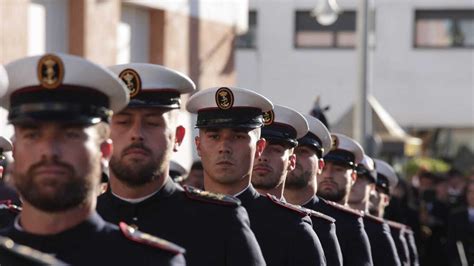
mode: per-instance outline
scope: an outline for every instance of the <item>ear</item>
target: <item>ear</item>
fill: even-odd
[[[100,144],[100,150],[102,154],[102,159],[104,159],[108,161],[111,157],[113,152],[113,146],[111,138],[107,139]]]
[[[355,184],[355,183],[357,179],[357,174],[355,170],[351,170],[351,175],[352,185]]]
[[[201,156],[201,151],[200,140],[200,136],[196,136],[194,140],[196,148],[197,153],[200,158]]]
[[[383,199],[383,206],[385,207],[389,205],[390,201],[390,197],[388,196],[384,196]]]
[[[266,140],[263,138],[259,138],[261,139],[257,140],[256,146],[255,159],[256,159],[260,158],[266,146]]]
[[[4,179],[3,178],[3,174],[4,170],[3,166],[0,166],[0,180]]]
[[[296,165],[296,159],[297,155],[294,153],[289,156],[289,163],[287,169],[289,171],[291,171],[295,169]]]
[[[321,174],[323,169],[325,165],[324,159],[319,159],[318,161],[318,165],[317,174],[319,175]]]
[[[176,128],[175,135],[175,141],[173,149],[174,152],[178,151],[178,149],[182,143],[185,135],[186,130],[183,126],[179,126]]]

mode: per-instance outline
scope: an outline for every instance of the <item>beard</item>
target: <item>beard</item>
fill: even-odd
[[[49,162],[44,160],[31,166],[25,174],[21,173],[15,173],[15,185],[24,200],[36,208],[46,212],[60,212],[68,210],[81,205],[94,191],[99,181],[100,171],[100,165],[91,170],[88,176],[78,176],[74,168],[70,165],[66,163],[57,161]],[[68,175],[60,180],[47,180],[42,182],[37,180],[35,172],[38,168],[43,166],[50,166],[61,167]],[[50,191],[44,191],[46,185]],[[97,175],[97,178],[92,178]]]
[[[322,190],[318,189],[317,194],[317,196],[321,197],[327,200],[335,202],[341,202],[344,198],[346,196],[347,192],[346,188],[340,188],[338,187],[336,191],[333,192],[333,191]]]
[[[131,163],[126,163],[123,158],[123,154],[127,152],[127,150],[134,148],[138,148],[142,149],[148,153],[148,154],[152,154],[152,151],[142,143],[134,143],[129,146],[123,150],[120,160],[117,156],[112,156],[109,164],[110,170],[114,173],[115,177],[129,186],[134,187],[138,187],[149,183],[155,180],[164,174],[162,169],[160,167],[162,158],[157,159],[156,161],[152,160],[144,163],[141,161],[132,160],[134,161]]]
[[[285,188],[292,189],[302,189],[306,187],[310,182],[312,178],[312,172],[310,171],[303,171],[300,166],[296,163],[296,168],[288,174],[285,185]],[[296,171],[300,171],[300,174],[297,174]]]
[[[252,185],[256,188],[259,189],[268,190],[273,189],[282,184],[284,180],[285,179],[280,177],[282,176],[277,176],[272,172],[271,172],[267,174],[259,174],[255,172],[253,172],[251,180]]]

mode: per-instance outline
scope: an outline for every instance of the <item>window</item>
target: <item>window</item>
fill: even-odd
[[[418,10],[415,14],[415,41],[414,46],[424,48],[441,48],[464,47],[474,48],[474,10],[423,10],[425,11]]]
[[[247,48],[252,49],[256,48],[257,40],[257,12],[255,11],[249,11],[248,18],[248,31],[244,34],[239,35],[236,40],[235,44],[237,48]]]
[[[296,48],[354,48],[356,43],[356,11],[344,11],[338,18],[334,24],[328,26],[324,26],[318,23],[316,19],[311,15],[311,11],[296,11],[295,24],[294,44]]]

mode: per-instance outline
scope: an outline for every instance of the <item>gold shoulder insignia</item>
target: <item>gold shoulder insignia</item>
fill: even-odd
[[[325,200],[326,203],[331,206],[335,208],[348,213],[353,214],[359,217],[363,217],[363,213],[357,210],[355,210],[337,203],[331,201]]]
[[[299,206],[288,203],[279,199],[273,195],[272,195],[268,193],[267,194],[266,196],[274,203],[279,206],[293,211],[297,213],[301,216],[304,217],[304,216],[308,216],[308,213],[305,211]]]
[[[317,211],[310,209],[299,206],[303,211],[307,212],[309,216],[315,217],[326,220],[327,221],[331,223],[333,223],[337,220],[332,217]]]
[[[119,225],[121,231],[127,239],[139,243],[157,248],[168,251],[175,254],[181,254],[185,253],[185,249],[173,243],[168,241],[146,233],[139,231],[123,222],[120,222]]]
[[[185,194],[190,198],[196,200],[197,200],[214,203],[223,205],[232,206],[237,206],[241,205],[241,203],[239,199],[235,197],[229,195],[200,190],[191,186],[183,186],[185,190]]]
[[[22,209],[20,206],[15,205],[10,201],[12,200],[6,200],[4,201],[0,201],[0,209],[4,209],[14,213],[20,213]]]
[[[19,264],[20,259],[22,263],[30,265],[32,262],[35,265],[65,265],[67,264],[57,259],[53,256],[36,250],[26,246],[18,244],[9,238],[0,236],[0,246],[1,256],[5,256],[9,257],[10,255],[15,257],[18,261]]]

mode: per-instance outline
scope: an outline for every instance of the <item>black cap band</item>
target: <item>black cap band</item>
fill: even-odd
[[[298,145],[302,145],[307,146],[311,148],[316,151],[317,156],[321,159],[323,154],[324,150],[322,146],[322,141],[314,134],[310,132],[308,132],[305,136],[299,139],[298,140]]]
[[[324,160],[327,161],[334,161],[345,164],[353,168],[356,166],[355,162],[355,158],[354,154],[350,152],[345,150],[337,149],[338,150],[331,151],[327,154],[324,156]]]
[[[372,172],[367,169],[363,164],[358,164],[356,167],[356,171],[358,176],[365,176],[373,183],[375,183],[377,179],[377,178],[373,176]]]
[[[54,121],[58,120],[70,123],[87,124],[95,124],[102,121],[108,122],[112,113],[109,107],[109,100],[108,96],[92,88],[67,85],[61,85],[61,87],[54,89],[48,89],[38,86],[24,88],[12,94],[10,98],[10,105],[8,119],[12,124],[21,123],[25,121],[40,120]]]
[[[276,123],[272,123],[271,125],[264,126],[262,129],[262,137],[270,141],[285,143],[289,145],[291,146],[289,147],[295,147],[299,144],[296,138],[297,133],[295,129],[289,125]]]
[[[216,108],[202,110],[198,111],[198,115],[196,124],[196,128],[211,128],[215,127],[222,128],[258,128],[263,126],[263,118],[261,109],[257,108],[235,107],[230,109],[224,110]]]
[[[378,173],[377,172],[377,176],[376,187],[380,189],[384,193],[388,195],[390,195],[389,186],[389,180],[385,175]]]
[[[128,107],[156,107],[161,108],[176,109],[180,108],[181,102],[180,93],[176,91],[170,91],[154,90],[144,91],[142,90],[139,94],[130,99]]]

